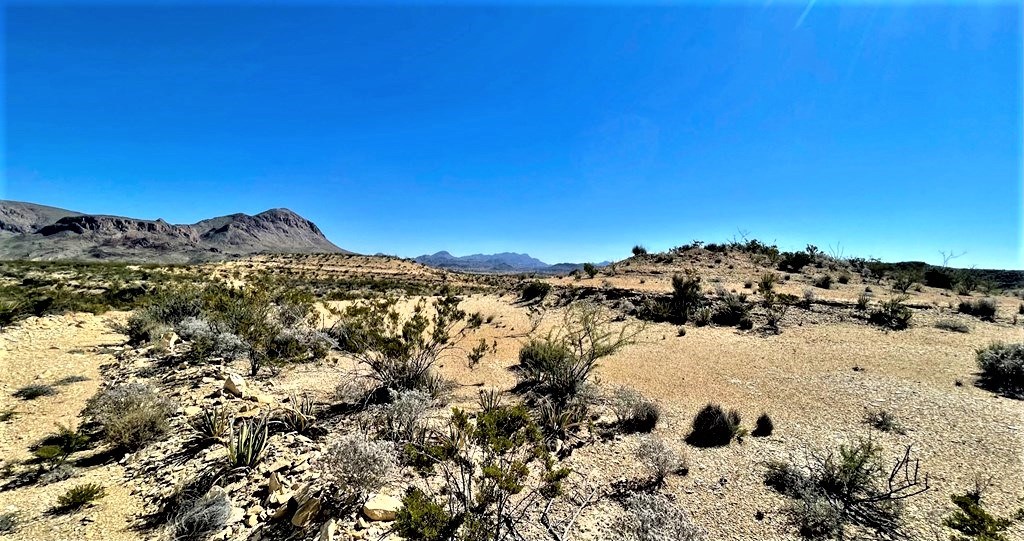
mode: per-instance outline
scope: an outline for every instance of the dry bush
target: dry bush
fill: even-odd
[[[370,492],[378,490],[385,482],[389,474],[397,467],[397,456],[394,446],[388,442],[372,440],[357,434],[348,434],[339,438],[330,445],[319,461],[322,478],[328,485],[342,494],[344,499],[352,501]]]
[[[191,501],[182,501],[178,512],[172,517],[169,527],[169,537],[174,541],[204,541],[223,529],[230,517],[232,505],[231,500],[225,490],[220,487],[214,486],[201,496]]]
[[[147,385],[139,383],[132,383],[113,386],[101,390],[89,400],[83,413],[87,417],[97,422],[102,426],[104,438],[116,447],[134,450],[140,448],[164,435],[170,429],[167,419],[174,410],[172,403],[159,395]]]
[[[685,456],[673,450],[660,437],[648,436],[641,441],[636,453],[636,457],[648,472],[655,485],[661,487],[665,485],[667,479],[671,474],[688,472],[688,462]]]
[[[694,541],[706,539],[704,532],[694,525],[685,511],[662,495],[639,493],[631,496],[625,502],[625,514],[613,523],[612,530],[615,539],[623,541]]]

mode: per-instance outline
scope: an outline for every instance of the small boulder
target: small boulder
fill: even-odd
[[[363,514],[372,521],[390,521],[395,520],[397,513],[402,507],[402,502],[397,498],[383,494],[373,494],[363,506]]]
[[[323,524],[315,541],[336,541],[338,527],[335,519],[331,518]]]
[[[293,526],[299,527],[303,527],[307,526],[320,510],[321,504],[320,500],[317,498],[310,498],[301,505],[299,507],[293,516],[291,522]]]
[[[238,397],[242,397],[245,396],[247,389],[246,381],[240,376],[236,374],[229,374],[225,377],[223,387],[224,391]]]

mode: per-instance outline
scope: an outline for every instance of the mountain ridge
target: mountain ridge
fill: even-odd
[[[193,224],[172,224],[160,218],[153,220],[101,214],[89,214],[25,202],[0,200],[0,259],[58,260],[63,259],[91,259],[178,263],[204,261],[262,253],[350,253],[333,244],[313,222],[288,209],[273,208],[254,215],[237,213],[205,219]]]

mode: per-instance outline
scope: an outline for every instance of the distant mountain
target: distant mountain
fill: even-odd
[[[562,263],[551,265],[525,254],[507,252],[494,254],[476,254],[464,256],[454,256],[446,251],[441,251],[431,255],[422,255],[415,258],[416,262],[433,267],[468,272],[491,273],[532,273],[555,274],[568,273],[580,268],[583,264],[569,263]]]
[[[273,209],[254,215],[236,214],[204,220],[195,224],[176,225],[160,220],[148,220],[115,216],[93,215],[24,202],[0,201],[0,259],[65,260],[86,260],[90,259],[157,262],[184,262],[205,261],[258,253],[348,253],[330,242],[314,223],[287,209]]]

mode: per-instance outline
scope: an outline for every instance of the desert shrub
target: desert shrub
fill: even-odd
[[[43,444],[34,450],[34,455],[41,459],[57,463],[64,462],[71,454],[87,449],[90,439],[88,435],[65,425],[57,424],[57,431],[43,440]]]
[[[773,272],[766,272],[761,275],[758,284],[758,291],[764,298],[765,302],[771,302],[775,295],[774,286],[778,283],[779,279],[778,275]]]
[[[598,268],[591,263],[584,263],[582,268],[584,273],[591,279],[595,277],[598,272]]]
[[[951,319],[942,319],[944,320],[939,320],[934,324],[935,328],[948,331],[962,333],[970,333],[970,327],[965,323]]]
[[[522,301],[542,300],[550,293],[552,286],[547,283],[539,281],[531,281],[524,285],[521,291],[520,297]]]
[[[790,517],[803,536],[810,538],[844,538],[851,527],[863,530],[873,530],[880,538],[900,538],[904,535],[901,514],[903,501],[922,493],[929,488],[927,476],[920,478],[918,461],[911,458],[911,450],[909,446],[889,470],[883,463],[879,447],[870,440],[860,440],[854,444],[840,446],[839,451],[812,457],[806,474],[784,463],[770,463],[765,479],[766,484],[795,500],[789,508]]]
[[[56,507],[58,512],[72,512],[105,496],[105,489],[101,485],[94,483],[87,483],[72,487],[58,498]]]
[[[190,346],[185,356],[187,360],[195,362],[204,362],[211,358],[222,358],[230,361],[243,355],[247,350],[246,344],[236,335],[221,329],[216,325],[203,318],[189,317],[183,320],[175,327],[175,331],[181,339],[187,341]]]
[[[737,410],[724,411],[718,404],[709,403],[696,414],[692,421],[691,431],[687,438],[687,442],[693,445],[701,447],[727,446],[734,438],[742,438],[743,432],[740,426],[741,416]]]
[[[632,254],[635,256],[644,256],[648,254],[647,250],[644,246],[640,245],[635,245],[632,249]]]
[[[778,265],[779,270],[790,272],[799,272],[807,265],[813,262],[813,257],[806,252],[800,251],[802,252],[782,252],[780,255],[780,259]]]
[[[418,390],[405,390],[407,391],[396,392],[388,403],[376,407],[374,411],[381,437],[387,440],[397,442],[405,442],[412,441],[423,428],[424,418],[432,405],[432,399],[429,394]]]
[[[661,411],[659,406],[654,402],[646,398],[637,391],[627,387],[617,387],[613,392],[610,399],[611,407],[616,417],[619,427],[626,432],[651,432],[656,426],[660,418]]]
[[[48,470],[43,473],[39,476],[39,483],[45,485],[64,481],[72,478],[76,476],[77,472],[74,466],[65,462],[61,462],[54,465]]]
[[[959,508],[943,520],[943,525],[958,532],[950,537],[950,541],[1009,541],[1003,533],[1013,524],[1014,519],[995,516],[986,511],[982,505],[980,492],[970,491],[961,495],[951,495],[951,501]],[[1020,512],[1015,518],[1024,516]]]
[[[1020,315],[1024,315],[1024,303],[1021,303],[1018,308],[1018,314]]]
[[[837,280],[840,284],[848,284],[851,279],[851,275],[850,274],[846,272],[842,272],[839,276]]]
[[[878,410],[868,411],[865,415],[864,422],[876,429],[883,432],[892,432],[900,434],[904,434],[905,430],[893,414],[889,410]]]
[[[687,321],[695,310],[706,304],[706,300],[702,292],[700,283],[702,278],[692,269],[687,269],[684,273],[673,275],[671,283],[673,291],[670,303],[670,311],[676,321],[682,323]]]
[[[660,437],[648,436],[641,441],[636,453],[636,458],[647,471],[649,476],[657,487],[664,486],[669,475],[681,472],[688,471],[688,465],[685,457],[673,450]]]
[[[465,318],[465,312],[459,308],[461,299],[446,289],[428,308],[426,301],[421,301],[414,306],[411,315],[403,315],[395,297],[387,296],[355,303],[346,308],[342,318],[350,327],[362,330],[348,337],[356,342],[352,356],[370,369],[370,376],[381,390],[436,390],[441,383],[432,371],[439,356],[455,346],[455,339],[466,332],[465,326],[455,332]]]
[[[20,516],[17,512],[5,512],[0,514],[0,535],[12,533],[16,531],[18,527]]]
[[[743,286],[744,289],[752,289],[754,284],[755,283],[751,280],[748,279],[744,281]]]
[[[870,300],[870,296],[865,292],[861,292],[856,301],[856,308],[861,311],[866,310],[869,304]]]
[[[799,498],[807,491],[811,484],[811,480],[807,473],[803,472],[787,462],[775,461],[769,461],[766,465],[766,471],[764,479],[764,484],[779,493],[794,498]]]
[[[51,385],[45,384],[31,384],[20,388],[13,393],[14,397],[24,400],[33,400],[40,397],[56,395],[58,392],[57,388]]]
[[[190,420],[190,425],[198,436],[202,439],[207,440],[219,440],[230,430],[231,418],[227,409],[217,406],[205,407],[197,416]]]
[[[750,307],[746,300],[746,295],[720,291],[719,294],[720,303],[714,311],[712,316],[712,320],[716,325],[727,326],[737,326],[743,329],[748,329],[752,327],[752,322],[750,318]]]
[[[556,409],[559,417],[568,410],[586,406],[577,399],[583,396],[599,360],[613,354],[633,341],[642,330],[642,326],[623,324],[615,331],[612,325],[614,314],[599,305],[588,302],[575,302],[566,308],[562,323],[541,338],[534,338],[524,346],[520,352],[518,371],[521,382],[520,387],[534,397],[545,400]]]
[[[701,327],[709,325],[712,321],[714,314],[714,312],[710,306],[702,306],[693,310],[690,318],[695,326]]]
[[[220,487],[214,486],[201,496],[191,501],[183,501],[177,513],[172,517],[169,527],[169,537],[174,541],[204,541],[223,529],[231,515],[232,503],[226,491]]]
[[[766,413],[762,413],[756,420],[754,430],[751,434],[756,437],[766,437],[771,435],[774,430],[774,424],[770,416]]]
[[[309,396],[304,395],[300,398],[293,395],[290,397],[288,405],[281,410],[279,416],[279,420],[289,431],[300,434],[306,434],[312,430],[316,422],[316,417],[315,404]]]
[[[879,308],[871,312],[869,316],[869,321],[873,324],[895,330],[902,330],[908,328],[913,315],[911,311],[904,303],[906,300],[906,296],[898,296],[890,299],[882,303]]]
[[[174,409],[173,405],[144,384],[133,383],[113,386],[101,390],[87,402],[84,414],[101,425],[105,439],[116,447],[134,450],[140,448],[164,435],[169,427],[167,419]]]
[[[909,272],[900,272],[893,275],[892,289],[894,292],[903,293],[905,294],[914,284],[917,280],[917,276]]]
[[[994,321],[997,310],[997,304],[995,300],[990,298],[984,298],[971,301],[961,301],[958,307],[958,311],[965,314],[972,315],[986,321]]]
[[[823,289],[830,289],[833,281],[832,276],[828,274],[826,274],[815,277],[812,282],[814,286]]]
[[[989,387],[1015,395],[1024,394],[1024,343],[1009,344],[1000,342],[995,342],[977,351],[976,357],[978,365],[982,373],[981,383]]]
[[[388,475],[396,468],[397,458],[394,446],[388,442],[372,440],[357,434],[347,434],[331,443],[319,462],[322,477],[329,486],[338,491],[352,502],[368,493],[379,489],[386,482]]]
[[[422,510],[426,510],[434,523],[433,531],[453,531],[454,538],[475,541],[502,541],[522,538],[519,526],[527,509],[541,498],[552,499],[561,493],[561,483],[570,472],[556,467],[553,459],[544,447],[541,432],[524,405],[498,407],[481,412],[473,423],[465,412],[455,408],[446,428],[432,431],[416,449],[441,470],[444,484],[436,499],[418,495],[414,503]],[[415,539],[419,531],[413,521],[407,518],[413,516],[412,511],[402,516],[395,528],[400,532]],[[445,525],[435,524],[450,516]],[[407,504],[413,499],[407,494]],[[536,483],[527,483],[532,477]]]
[[[808,308],[815,302],[816,298],[816,294],[813,289],[809,288],[805,288],[803,291],[803,305]]]
[[[705,533],[694,525],[686,512],[663,495],[657,494],[636,493],[627,499],[624,506],[627,512],[612,524],[613,538],[622,541],[695,541],[705,539]]]
[[[924,272],[923,277],[924,284],[927,286],[943,289],[952,289],[953,285],[953,276],[947,270],[943,269],[930,268]]]
[[[244,468],[249,469],[255,467],[261,460],[267,447],[269,435],[267,418],[261,417],[250,419],[242,419],[230,432],[230,437],[227,448],[228,459],[231,466],[235,468]]]
[[[406,539],[414,539],[426,541],[445,541],[455,538],[455,531],[457,526],[445,507],[431,498],[418,488],[409,488],[402,499],[402,508],[398,511],[394,525],[396,533]]]

